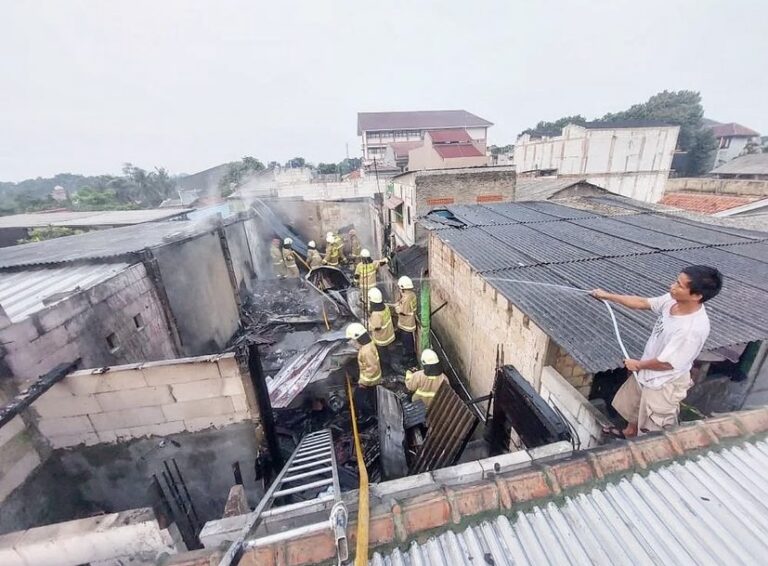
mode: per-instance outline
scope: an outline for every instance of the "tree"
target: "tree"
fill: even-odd
[[[514,144],[510,144],[502,146],[491,145],[489,148],[491,154],[495,156],[499,155],[508,154],[512,152],[514,148]]]
[[[339,165],[339,173],[342,175],[346,175],[353,171],[359,170],[362,165],[362,158],[345,158]]]
[[[224,176],[220,179],[218,184],[222,197],[228,196],[237,188],[249,177],[254,174],[265,169],[264,164],[259,160],[249,156],[245,156],[239,161],[230,163],[227,171]]]
[[[560,135],[562,128],[569,124],[583,125],[587,123],[587,119],[580,115],[576,115],[572,116],[567,116],[551,122],[541,121],[533,128],[529,128],[521,132],[521,135],[526,134],[541,136],[555,136]]]
[[[97,189],[90,187],[83,187],[74,194],[72,199],[75,209],[88,211],[99,210],[128,210],[140,208],[136,203],[122,202],[118,199],[116,192],[112,189]]]
[[[317,167],[317,172],[320,174],[336,174],[338,171],[338,166],[333,163],[324,163],[320,162]]]
[[[47,226],[32,229],[29,233],[28,238],[24,239],[18,240],[18,244],[22,244],[53,239],[61,237],[79,234],[84,232],[81,230],[64,227]]]
[[[300,168],[306,166],[307,164],[306,160],[302,157],[294,157],[286,162],[286,168]]]

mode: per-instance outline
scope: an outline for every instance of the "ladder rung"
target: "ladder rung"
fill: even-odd
[[[267,517],[276,515],[314,505],[323,504],[334,500],[335,498],[333,494],[326,494],[316,498],[292,504],[276,507],[263,512],[261,517]]]
[[[301,464],[297,466],[292,465],[287,472],[292,472],[306,469],[314,467],[323,464],[333,463],[333,458],[328,458],[318,460],[314,462],[310,462],[305,464]]]
[[[302,464],[308,462],[316,462],[326,458],[332,456],[332,452],[328,451],[330,452],[323,453],[296,459],[291,464]]]
[[[300,458],[304,458],[324,452],[330,452],[333,448],[329,446],[324,446],[326,447],[321,447],[297,453],[296,459]]]
[[[273,498],[275,498],[300,492],[319,487],[322,487],[333,483],[333,478],[326,479],[320,480],[306,484],[278,491],[273,493]]]
[[[281,481],[281,484],[290,482],[325,473],[331,473],[333,469],[332,465],[324,468],[319,469],[284,477]]]
[[[323,443],[314,444],[310,446],[305,446],[301,447],[297,450],[297,454],[309,452],[315,450],[329,448],[332,444],[323,442]]]
[[[314,443],[326,442],[330,440],[331,439],[327,436],[318,436],[318,437],[302,440],[299,445],[304,445]]]

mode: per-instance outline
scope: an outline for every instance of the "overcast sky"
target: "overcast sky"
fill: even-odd
[[[734,121],[768,134],[768,1],[529,1],[470,2],[466,0],[365,2],[336,0],[299,2],[154,0],[35,1],[3,0],[0,23],[0,181],[64,173],[118,173],[123,162],[190,173],[247,155],[280,162],[299,154],[311,161],[335,161],[360,154],[355,120],[357,111],[465,109],[495,123],[489,132],[490,143],[510,144],[521,130],[541,120],[579,113],[589,118],[625,108],[664,89],[691,89],[701,91],[707,116],[722,121]]]

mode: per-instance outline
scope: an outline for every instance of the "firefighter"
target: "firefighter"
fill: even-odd
[[[339,260],[341,264],[347,264],[347,259],[344,252],[344,241],[342,237],[338,234],[334,234],[334,244],[338,250]]]
[[[275,277],[281,278],[285,278],[285,266],[282,251],[280,247],[280,240],[276,238],[272,240],[272,244],[270,250],[270,254],[272,262],[273,270]]]
[[[360,258],[362,248],[361,243],[354,229],[349,230],[349,237],[350,259],[353,264],[357,264]]]
[[[429,408],[438,390],[443,383],[447,382],[447,378],[442,371],[439,359],[436,353],[430,349],[425,349],[421,355],[422,370],[406,372],[405,382],[408,390],[413,392],[412,401],[422,400],[428,408]]]
[[[323,262],[320,254],[316,248],[316,245],[314,241],[308,241],[307,263],[311,270],[321,266]]]
[[[400,296],[394,307],[398,316],[397,323],[398,334],[400,335],[400,340],[403,345],[406,360],[408,364],[416,363],[415,339],[417,326],[416,322],[417,318],[417,299],[412,281],[408,276],[403,276],[398,279],[398,287],[400,290]]]
[[[285,276],[289,278],[296,278],[300,277],[299,269],[296,263],[296,258],[295,253],[292,248],[292,244],[293,242],[291,238],[285,238],[282,251],[285,271]]]
[[[374,287],[368,291],[369,309],[368,328],[374,343],[379,348],[379,353],[383,366],[387,369],[391,369],[391,346],[395,339],[394,327],[391,312],[388,306],[384,303],[382,294],[379,289]]]
[[[381,381],[382,374],[380,358],[377,348],[373,342],[371,336],[362,324],[355,322],[348,325],[345,333],[346,337],[358,350],[357,360],[359,372],[358,387],[356,387],[354,397],[358,415],[363,416],[370,416],[376,414],[375,388]]]
[[[339,250],[336,244],[336,238],[332,232],[328,232],[326,236],[326,251],[322,263],[334,267],[339,267],[340,259],[340,255]]]
[[[379,268],[383,265],[389,263],[386,258],[374,261],[371,257],[368,249],[362,249],[360,253],[361,261],[356,266],[354,274],[354,278],[361,289],[368,290],[375,288],[377,284],[377,273]]]

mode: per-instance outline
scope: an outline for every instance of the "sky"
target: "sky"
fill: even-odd
[[[493,122],[488,143],[502,145],[513,142],[520,131],[538,122],[573,114],[594,118],[629,107],[660,91],[687,89],[701,91],[707,118],[737,122],[768,135],[768,3],[763,0],[536,1],[354,1],[153,0],[3,0],[0,22],[0,181],[14,181],[59,173],[118,174],[125,161],[144,168],[165,167],[173,173],[191,173],[250,154],[265,162],[301,156],[312,162],[333,162],[361,155],[355,115],[360,111],[465,109]]]

